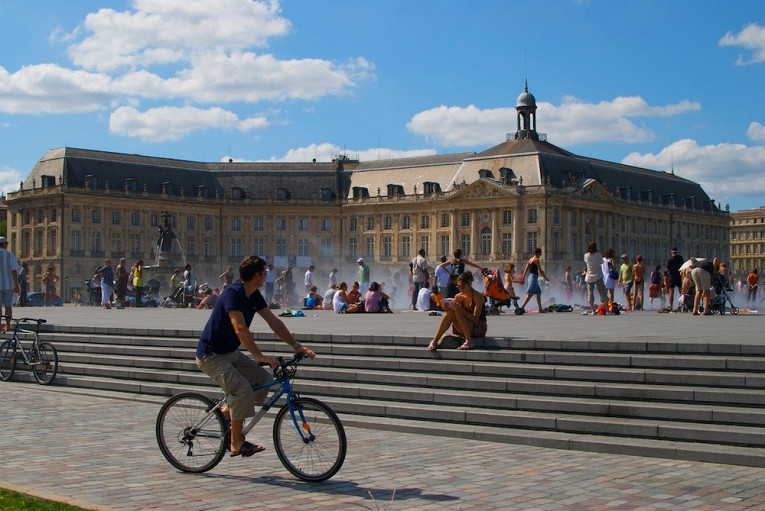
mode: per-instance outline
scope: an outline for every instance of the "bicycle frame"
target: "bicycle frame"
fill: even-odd
[[[28,352],[31,356],[31,349],[24,346],[17,333],[26,333],[34,335],[34,339],[32,342],[32,347],[39,343],[39,337],[36,331],[32,330],[27,330],[19,328],[16,328],[10,339],[14,344],[14,353],[21,353],[24,363],[28,366],[30,366],[32,361],[27,355]]]

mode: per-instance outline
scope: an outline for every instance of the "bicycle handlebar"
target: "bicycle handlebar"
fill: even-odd
[[[11,322],[12,321],[18,324],[19,323],[36,323],[39,325],[43,323],[46,323],[48,321],[46,319],[38,318],[11,318]]]
[[[306,355],[302,353],[295,353],[291,358],[287,359],[280,356],[276,357],[280,367],[274,368],[273,373],[275,378],[279,378],[286,374],[291,378],[293,377],[296,371],[299,360],[300,361],[306,357]]]

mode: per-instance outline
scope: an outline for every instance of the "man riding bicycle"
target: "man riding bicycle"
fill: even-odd
[[[264,285],[266,276],[266,262],[258,257],[251,256],[241,261],[239,268],[240,279],[224,289],[213,308],[209,319],[199,340],[196,353],[196,365],[220,386],[226,395],[228,405],[221,411],[231,422],[231,456],[249,457],[265,448],[246,441],[242,433],[244,419],[254,415],[254,404],[264,402],[268,393],[268,387],[255,393],[251,388],[272,380],[270,372],[258,364],[276,368],[279,364],[276,358],[263,354],[257,346],[249,327],[256,312],[264,319],[274,333],[297,352],[315,359],[315,353],[298,342],[280,319],[273,314],[259,290]],[[254,360],[239,350],[240,343],[253,355]]]

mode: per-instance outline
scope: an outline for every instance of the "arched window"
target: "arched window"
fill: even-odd
[[[244,189],[239,187],[233,187],[231,190],[231,198],[237,200],[241,200],[246,198],[246,193]],[[277,193],[278,195],[278,191],[277,189]]]

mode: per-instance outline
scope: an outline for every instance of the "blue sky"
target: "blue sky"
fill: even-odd
[[[201,161],[244,160],[327,161],[341,152],[362,160],[483,150],[504,141],[506,133],[515,131],[515,102],[526,81],[538,104],[537,127],[552,143],[582,155],[667,171],[700,182],[711,197],[734,210],[765,206],[765,4],[760,0],[714,1],[552,1],[360,0],[356,1],[150,0],[118,1],[0,0],[0,192],[13,191],[48,149],[65,146]]]

